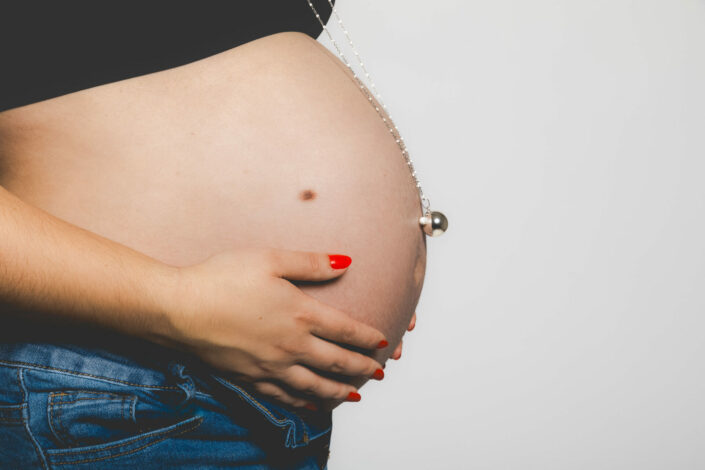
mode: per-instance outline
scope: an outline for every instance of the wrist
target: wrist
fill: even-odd
[[[181,268],[160,262],[155,264],[150,274],[150,282],[145,284],[146,293],[145,297],[146,301],[145,309],[148,318],[138,335],[147,340],[163,346],[174,347],[178,342],[178,318],[181,313],[179,302],[179,293],[182,288],[182,274]]]

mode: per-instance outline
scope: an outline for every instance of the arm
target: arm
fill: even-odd
[[[133,335],[142,335],[145,339],[154,340],[159,336],[168,334],[168,316],[162,307],[165,303],[163,297],[178,270],[134,250],[64,221],[38,208],[25,203],[0,186],[0,303],[22,310],[45,313],[68,320],[95,324]]]
[[[325,281],[341,275],[347,270],[328,254],[277,250],[253,249],[225,251],[193,266],[177,267],[169,266],[134,250],[64,221],[25,203],[0,186],[0,303],[57,319],[97,325],[192,353],[211,366],[235,374],[240,380],[251,383],[261,392],[296,406],[305,406],[308,398],[345,400],[356,387],[317,375],[307,365],[324,371],[354,376],[372,376],[382,365],[367,356],[336,345],[334,341],[370,350],[383,347],[384,334],[307,295],[287,280]],[[292,397],[271,381],[280,382],[302,392],[302,396]]]

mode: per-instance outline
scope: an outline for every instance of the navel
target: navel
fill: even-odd
[[[301,192],[299,196],[301,200],[306,201],[312,200],[316,198],[316,194],[313,190],[309,189],[308,189],[301,191]]]

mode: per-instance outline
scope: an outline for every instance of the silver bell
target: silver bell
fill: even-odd
[[[448,225],[448,221],[446,217],[443,213],[434,210],[433,212],[427,213],[419,219],[419,222],[426,234],[434,237],[442,235],[447,229]]]

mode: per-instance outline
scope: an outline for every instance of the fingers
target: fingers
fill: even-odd
[[[359,401],[360,397],[356,388],[351,385],[325,378],[315,373],[306,367],[301,365],[295,365],[290,367],[277,377],[287,385],[305,394],[326,400],[328,399],[354,401]]]
[[[383,377],[383,372],[377,371],[382,369],[382,365],[377,361],[357,352],[350,351],[335,344],[319,338],[312,337],[310,342],[306,346],[306,351],[307,355],[301,357],[301,362],[309,366],[325,371],[351,376],[365,376],[381,380],[380,375]]]
[[[258,392],[281,402],[298,408],[304,407],[308,409],[312,409],[312,405],[315,406],[310,401],[295,397],[290,394],[279,386],[273,383],[265,381],[259,381],[250,385]]]
[[[345,255],[319,253],[313,252],[272,249],[268,250],[268,254],[271,258],[270,263],[272,271],[275,275],[289,280],[322,281],[338,277],[344,273],[351,262],[351,258]]]
[[[395,349],[391,356],[390,357],[395,360],[399,360],[401,358],[403,343],[403,339],[402,339]],[[407,327],[407,331],[411,331],[415,328],[416,322],[416,317],[417,315],[415,311],[412,317],[408,329]]]
[[[313,298],[309,298],[308,315],[309,331],[319,337],[333,341],[366,349],[376,349],[386,347],[388,343],[382,332],[362,322],[356,320],[341,311],[331,307]]]
[[[400,340],[400,342],[393,353],[390,357],[395,360],[396,360],[400,359],[402,352],[402,348],[403,340]]]

